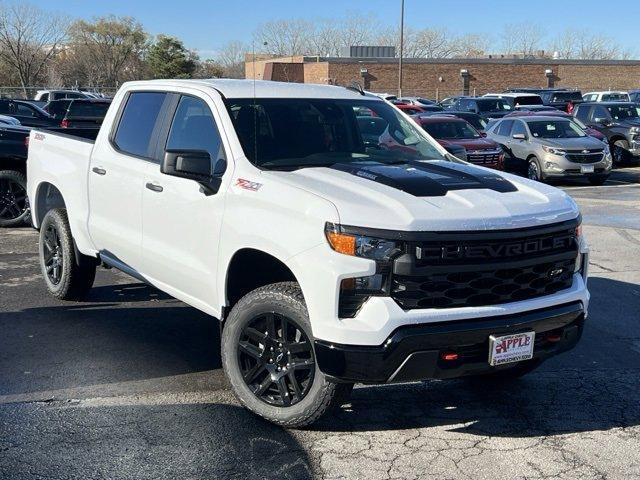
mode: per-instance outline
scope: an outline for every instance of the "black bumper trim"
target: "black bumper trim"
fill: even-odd
[[[363,383],[381,383],[419,380],[429,378],[451,378],[472,374],[487,373],[498,368],[488,366],[488,339],[491,334],[501,335],[529,331],[536,331],[536,344],[534,348],[534,358],[541,360],[574,347],[581,335],[584,322],[584,310],[581,301],[510,315],[400,327],[393,332],[382,345],[376,346],[343,345],[319,340],[314,341],[317,362],[322,372],[335,380]],[[440,353],[445,350],[459,353],[459,359],[454,362],[443,362],[440,358]],[[547,332],[553,332],[554,336],[560,335],[560,341],[545,341]]]

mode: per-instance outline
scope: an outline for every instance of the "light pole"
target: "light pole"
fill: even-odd
[[[398,98],[402,97],[403,70],[403,54],[404,32],[404,0],[401,0],[401,5],[400,28],[399,63],[398,82]]]

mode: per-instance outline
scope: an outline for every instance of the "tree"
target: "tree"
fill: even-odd
[[[185,48],[183,42],[174,37],[163,35],[159,35],[156,41],[149,49],[147,57],[147,64],[151,78],[191,78],[196,69],[198,60],[197,55]]]
[[[223,76],[227,78],[244,78],[245,74],[245,69],[244,65],[245,57],[245,53],[250,50],[248,46],[242,42],[238,41],[233,41],[224,45],[215,58],[218,66],[222,68],[222,74],[218,76]]]
[[[60,59],[60,68],[67,71],[64,76],[77,75],[76,81],[81,81],[93,85],[101,85],[114,86],[123,81],[140,77],[142,73],[142,56],[148,45],[148,35],[140,24],[132,18],[110,16],[95,19],[91,22],[81,20],[77,21],[70,27],[69,34],[70,40],[67,49]]]
[[[212,59],[208,59],[197,63],[197,67],[193,75],[194,78],[206,79],[215,78],[227,77],[224,67],[214,60]],[[244,64],[243,67],[244,70]]]
[[[259,26],[254,35],[254,44],[262,46],[265,53],[269,53],[280,56],[288,56],[308,54],[310,49],[309,33],[313,31],[313,25],[309,22],[300,19],[286,20],[283,19],[267,22]]]
[[[622,51],[621,47],[610,38],[606,36],[596,33],[592,33],[571,28],[568,28],[557,36],[552,43],[552,48],[557,54],[558,58],[565,59],[577,59],[604,60],[620,58],[625,58],[629,56],[628,52]]]
[[[540,25],[532,23],[520,23],[516,24],[508,24],[504,26],[502,36],[504,52],[508,54],[521,54],[525,57],[535,56],[536,52],[540,49],[540,45],[545,35],[544,29]]]
[[[48,13],[26,4],[0,5],[0,60],[16,72],[25,97],[29,95],[26,87],[35,85],[43,75],[46,65],[59,48],[67,34],[68,22],[62,17]]]

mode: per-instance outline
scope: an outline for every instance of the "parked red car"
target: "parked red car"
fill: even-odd
[[[595,138],[602,141],[606,141],[606,137],[599,131],[594,129],[587,126],[578,119],[571,115],[565,112],[557,110],[559,111],[520,111],[512,112],[504,117],[541,116],[557,116],[571,119],[580,126],[586,134]]]
[[[490,139],[486,138],[465,120],[449,115],[414,116],[415,121],[431,136],[446,148],[452,145],[464,147],[467,152],[467,161],[479,165],[504,171],[504,153],[499,144]]]

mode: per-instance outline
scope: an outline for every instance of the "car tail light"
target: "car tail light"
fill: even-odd
[[[24,141],[24,145],[27,149],[29,146],[30,137],[28,135],[27,137],[25,137]]]
[[[441,354],[441,356],[442,360],[447,361],[454,361],[458,360],[459,356],[457,353],[453,352],[445,352]]]
[[[61,122],[60,126],[63,128],[69,128],[69,121],[67,119],[63,119]]]

